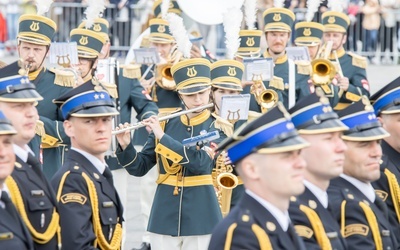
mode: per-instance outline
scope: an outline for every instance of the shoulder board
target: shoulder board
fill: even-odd
[[[72,71],[54,68],[50,68],[52,69],[47,69],[51,72],[55,74],[55,77],[54,84],[65,87],[73,87],[76,85],[76,81],[74,73]]]
[[[216,119],[214,125],[216,129],[219,129],[223,131],[225,135],[229,137],[233,135],[233,124],[232,124],[228,121],[219,116],[214,113],[210,114]]]
[[[110,95],[110,96],[114,98],[118,98],[118,93],[117,86],[115,84],[111,84],[100,81],[101,85],[105,88]]]
[[[270,80],[269,85],[271,87],[273,87],[279,90],[284,90],[284,85],[283,78],[281,78],[276,76],[272,76],[274,77]]]
[[[303,75],[310,75],[312,70],[311,67],[311,63],[308,61],[298,61],[297,63],[296,61],[297,69],[297,73]]]
[[[256,119],[262,115],[262,113],[257,112],[249,110],[248,115],[248,117],[247,121],[250,122]]]
[[[161,117],[176,113],[182,110],[182,108],[159,108],[159,110],[158,117],[161,118]]]
[[[35,128],[35,133],[40,136],[43,136],[45,133],[44,123],[42,122],[43,121],[37,120]]]
[[[364,68],[364,70],[367,66],[367,62],[366,58],[351,52],[348,52],[346,53],[352,57],[352,65],[357,67]]]
[[[128,65],[123,65],[119,66],[122,68],[122,73],[123,77],[127,78],[132,79],[140,78],[141,76],[141,65],[137,64],[126,64]]]

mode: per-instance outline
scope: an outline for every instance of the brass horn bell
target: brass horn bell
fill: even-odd
[[[311,62],[312,70],[311,75],[311,79],[314,85],[327,85],[331,83],[336,74],[336,69],[332,62],[326,59],[316,59]]]

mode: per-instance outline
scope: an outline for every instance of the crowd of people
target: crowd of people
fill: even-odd
[[[310,11],[304,19],[291,11],[305,3],[301,1],[277,1],[257,12],[256,0],[246,0],[243,6],[232,6],[224,16],[223,28],[226,42],[226,52],[223,59],[216,59],[203,43],[191,43],[200,36],[186,31],[178,2],[157,0],[153,3],[148,35],[143,33],[136,52],[154,53],[159,60],[151,63],[138,64],[140,58],[130,59],[123,65],[116,64],[111,56],[112,39],[110,21],[101,16],[105,6],[89,5],[85,17],[68,32],[68,41],[76,43],[77,62],[64,62],[56,67],[47,67],[46,59],[59,26],[42,11],[20,16],[16,36],[18,61],[0,66],[0,249],[126,249],[124,242],[129,235],[124,217],[128,207],[128,175],[141,177],[139,206],[145,220],[146,232],[136,250],[191,249],[400,249],[400,164],[399,127],[400,101],[400,76],[372,95],[366,73],[368,58],[346,50],[346,46],[350,41],[348,31],[352,24],[351,6],[337,5],[337,0],[331,1]],[[295,47],[303,47],[309,59],[297,60],[289,57],[290,43]],[[130,123],[133,118],[140,121],[133,134]],[[260,62],[272,68],[259,70],[254,64]],[[101,69],[101,63],[106,63],[109,79]],[[317,19],[313,18],[322,8],[326,8]],[[256,21],[258,14],[262,17],[263,26]],[[262,47],[262,36],[267,48]]]

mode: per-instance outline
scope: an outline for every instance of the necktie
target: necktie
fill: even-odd
[[[104,171],[103,174],[103,175],[112,186],[113,186],[113,176],[111,172],[107,166],[106,166]]]
[[[30,165],[36,170],[42,171],[42,166],[38,159],[31,153],[29,153],[28,156],[27,163]]]
[[[12,203],[11,199],[9,197],[8,193],[4,191],[2,191],[1,194],[1,201],[3,201],[5,205],[5,209],[12,217],[18,221],[19,221],[19,216],[16,209]]]

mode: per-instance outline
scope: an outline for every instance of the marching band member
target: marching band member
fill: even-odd
[[[75,88],[66,94],[53,101],[61,108],[64,119],[64,127],[67,134],[71,139],[71,149],[62,168],[57,171],[52,180],[51,184],[56,192],[60,216],[60,220],[63,249],[121,249],[122,234],[123,208],[113,183],[112,174],[105,162],[104,155],[109,148],[111,142],[112,116],[118,115],[114,102],[108,93],[98,82],[90,81]]]
[[[6,180],[6,184],[11,198],[34,241],[34,248],[43,250],[48,249],[56,250],[61,248],[59,216],[54,192],[42,171],[42,167],[39,161],[28,144],[34,137],[36,132],[36,124],[38,120],[38,112],[36,108],[36,103],[44,98],[36,91],[34,84],[30,83],[26,76],[15,75],[15,76],[0,79],[0,108],[11,121],[13,123],[17,133],[14,137],[14,144],[13,146],[16,157],[16,164],[13,172]]]
[[[205,132],[219,131],[220,137],[215,143],[223,139],[225,135],[223,131],[217,129],[218,123],[208,109],[197,112],[191,113],[160,122],[155,116],[146,119],[141,122],[153,131],[141,152],[137,152],[130,141],[129,131],[119,135],[120,150],[117,154],[118,159],[122,166],[131,174],[137,176],[143,176],[157,163],[159,172],[157,189],[151,211],[148,227],[150,233],[151,249],[207,249],[212,230],[221,218],[221,213],[215,193],[211,173],[214,166],[214,154],[208,144],[189,147],[183,145],[181,140],[193,137]],[[208,60],[200,58],[201,59],[187,59],[172,66],[171,70],[177,86],[177,91],[187,110],[208,104],[209,100],[211,84],[210,79],[210,64]]]
[[[245,192],[241,200],[230,212],[225,219],[214,228],[209,248],[210,250],[225,249],[306,249],[302,241],[295,232],[288,215],[290,196],[301,194],[304,190],[303,177],[306,164],[300,153],[302,148],[306,147],[309,143],[300,138],[291,121],[290,116],[280,102],[279,104],[260,117],[237,130],[234,135],[221,143],[218,150],[226,150],[231,161],[239,175],[244,180]]]
[[[399,185],[400,181],[400,166],[398,160],[400,155],[399,138],[399,129],[398,124],[400,115],[400,108],[398,95],[400,94],[400,77],[388,84],[371,96],[371,100],[376,114],[383,127],[391,136],[382,139],[381,143],[383,154],[381,168],[381,174],[379,180],[372,183],[375,189],[376,194],[388,205],[389,219],[395,235],[400,235],[400,189]]]
[[[364,96],[361,100],[350,105],[346,108],[338,112],[340,119],[350,130],[344,131],[342,137],[346,144],[347,148],[345,153],[344,168],[343,174],[339,177],[332,180],[328,189],[328,194],[331,210],[335,219],[339,222],[342,234],[346,241],[350,249],[398,249],[397,237],[394,233],[388,220],[388,214],[387,207],[380,197],[376,195],[371,183],[379,179],[380,173],[380,163],[382,155],[380,140],[390,135],[382,127],[375,115],[374,111],[369,102],[368,98]]]
[[[310,94],[310,90],[307,81],[303,78],[297,77],[298,73],[298,69],[292,60],[289,60],[286,51],[286,46],[290,39],[295,16],[291,10],[283,8],[275,7],[265,10],[263,14],[265,23],[264,30],[268,48],[264,53],[264,58],[272,58],[275,65],[274,68],[274,75],[283,79],[283,87],[282,92],[283,96],[282,103],[289,108],[295,104],[296,100],[301,98]]]
[[[35,152],[36,157],[42,161],[44,174],[49,180],[56,171],[61,167],[64,155],[68,149],[69,140],[63,131],[62,124],[63,119],[56,105],[52,104],[52,100],[67,92],[73,85],[73,79],[71,79],[60,71],[45,68],[44,61],[49,50],[51,42],[57,28],[55,22],[48,18],[43,16],[44,12],[37,14],[30,14],[22,15],[19,20],[18,45],[18,53],[19,57],[24,63],[23,67],[28,74],[29,79],[36,87],[37,92],[43,97],[42,101],[38,103],[37,109],[40,115],[40,119],[44,124],[44,130],[45,134],[42,138],[42,152]],[[20,65],[16,62],[7,66],[0,70],[0,74],[3,78],[7,74],[16,75],[20,69]],[[40,1],[38,9],[46,9],[45,3]]]
[[[339,224],[335,220],[328,209],[328,203],[329,203],[327,191],[330,180],[339,176],[343,171],[344,154],[346,147],[341,137],[344,130],[349,129],[339,119],[338,115],[334,112],[327,98],[323,94],[321,90],[317,90],[316,92],[298,101],[295,106],[289,110],[292,116],[292,120],[295,126],[302,138],[310,143],[310,147],[303,149],[301,153],[307,164],[304,177],[305,192],[296,197],[292,197],[289,211],[289,215],[298,235],[303,239],[307,249],[349,249],[341,234]]]
[[[5,181],[11,174],[16,166],[20,166],[20,164],[15,161],[15,154],[13,148],[13,137],[17,132],[10,122],[0,110],[0,165],[1,163],[0,172],[0,235],[2,240],[0,240],[0,249],[10,249],[33,250],[33,242],[31,236],[22,220],[18,214],[15,207],[11,201],[7,192]]]
[[[360,100],[361,96],[364,95],[369,96],[369,84],[366,75],[366,70],[367,62],[365,58],[350,52],[346,52],[343,46],[345,44],[347,37],[347,29],[350,23],[350,20],[348,16],[340,11],[340,8],[335,8],[331,11],[324,12],[322,15],[322,23],[324,26],[323,40],[325,43],[332,40],[332,51],[328,59],[337,64],[337,60],[340,65],[336,65],[338,72],[337,84],[341,90],[339,103],[334,108],[337,110],[341,110],[353,102]],[[340,5],[340,1],[329,1],[335,3]]]

